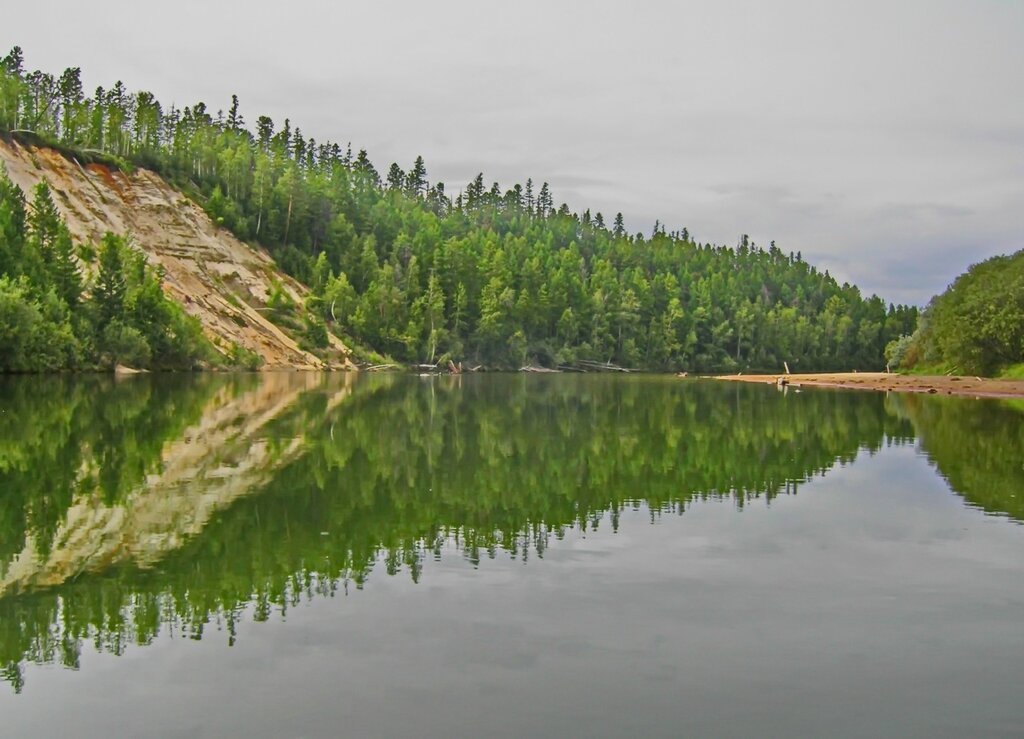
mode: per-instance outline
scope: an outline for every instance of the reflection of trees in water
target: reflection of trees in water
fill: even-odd
[[[224,383],[197,376],[134,377],[122,382],[108,377],[58,377],[0,378],[0,525],[0,578],[5,574],[14,557],[22,553],[31,538],[40,556],[47,556],[69,508],[82,495],[95,494],[108,503],[117,503],[129,489],[139,485],[160,461],[160,451],[167,441],[178,437],[201,413],[204,405]],[[17,664],[21,657],[39,662],[56,660],[74,667],[82,638],[96,625],[95,640],[121,639],[122,631],[104,617],[97,623],[98,605],[70,613],[62,609],[60,597],[52,595],[23,603],[16,599],[5,599],[0,606],[0,664],[5,664],[5,676],[18,686],[21,674]]]
[[[108,376],[0,378],[0,492],[0,577],[5,563],[24,548],[29,533],[45,554],[75,497],[96,491],[108,504],[118,503],[129,490],[141,484],[160,462],[160,453],[166,443],[180,436],[201,414],[206,403],[229,383],[221,376],[169,375],[157,378],[145,376],[117,380]]]
[[[8,678],[18,685],[22,661],[76,663],[83,640],[118,654],[130,643],[148,643],[168,623],[198,639],[213,621],[233,636],[240,611],[250,605],[259,621],[303,598],[361,586],[376,565],[391,573],[406,569],[418,580],[424,561],[452,543],[473,563],[504,550],[516,557],[542,556],[550,540],[573,528],[596,528],[605,516],[615,528],[622,510],[648,505],[652,516],[684,512],[694,499],[729,498],[737,507],[797,490],[799,483],[853,458],[860,449],[876,450],[887,440],[909,440],[910,423],[886,412],[882,395],[821,392],[783,395],[767,388],[747,385],[690,383],[654,378],[475,376],[429,380],[387,375],[361,378],[346,404],[330,409],[330,392],[305,392],[263,429],[272,445],[304,439],[300,456],[289,455],[261,490],[215,515],[203,531],[148,570],[128,563],[43,591],[0,600],[0,663],[8,665]],[[122,439],[129,450],[112,479],[139,480],[174,432],[158,419],[178,419],[178,434],[212,396],[202,384],[163,391],[154,379],[147,407],[121,415],[103,431],[109,448]],[[48,498],[44,480],[25,479],[21,515],[2,508],[4,530],[33,528],[34,502]],[[106,402],[51,400],[53,412],[67,406],[67,421],[87,434],[107,404],[117,402],[116,393]],[[80,443],[63,475],[76,480],[74,469],[96,463],[101,478],[112,452],[85,460],[93,446]],[[45,458],[44,443],[23,449],[10,432],[0,442],[10,456]],[[136,448],[130,440],[144,425],[154,437]],[[26,393],[18,417],[34,418],[29,398],[43,393]]]
[[[60,643],[44,632],[48,612],[62,615],[54,624],[65,624],[69,611],[66,592],[59,605],[18,595],[57,585],[78,581],[86,584],[83,589],[62,588],[91,597],[91,573],[114,574],[126,569],[143,572],[205,526],[213,515],[248,493],[260,490],[280,467],[302,451],[302,439],[276,436],[271,444],[262,436],[266,426],[292,411],[297,397],[310,388],[325,389],[314,374],[271,374],[259,380],[253,376],[185,378],[137,378],[113,391],[121,408],[112,414],[101,384],[89,400],[75,404],[79,397],[68,397],[68,406],[83,417],[70,424],[85,431],[70,437],[66,444],[75,463],[65,471],[73,482],[42,528],[24,527],[18,540],[23,548],[0,564],[0,608],[11,606],[13,615],[0,626],[21,633],[37,621],[32,650],[43,661],[52,660],[56,648],[65,662],[77,660],[77,639]],[[46,489],[31,481],[21,495],[9,495],[0,502],[8,521],[31,520],[35,498],[46,499]],[[23,472],[36,470],[31,459],[49,452],[34,441],[9,458],[27,462],[0,478],[6,486],[25,482]],[[348,393],[351,376],[335,375],[326,390],[330,409]],[[115,447],[123,440],[117,468],[131,472],[115,477],[104,471],[110,456],[94,450],[100,445]],[[99,414],[128,420],[112,429],[88,421]],[[22,602],[40,603],[43,617],[23,611]],[[119,605],[136,595],[117,591],[111,595]],[[113,609],[107,615],[116,622],[124,619]],[[172,392],[146,395],[154,387]],[[118,483],[115,489],[100,482],[113,479]],[[170,426],[158,422],[168,417],[175,421]],[[108,436],[97,444],[93,435]],[[0,650],[8,642],[0,636]],[[74,632],[66,627],[65,638]]]
[[[1021,401],[978,400],[906,394],[890,396],[889,403],[891,411],[912,421],[922,449],[951,487],[970,504],[988,513],[1008,516],[1018,522],[1024,522],[1024,418]]]

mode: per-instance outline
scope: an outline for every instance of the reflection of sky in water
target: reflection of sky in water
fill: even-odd
[[[960,736],[1017,731],[1023,722],[1018,686],[1024,681],[1024,579],[1019,577],[1024,527],[965,506],[913,447],[882,448],[801,487],[798,495],[751,502],[740,512],[731,501],[693,502],[684,515],[662,514],[651,526],[649,510],[625,511],[616,535],[605,519],[597,532],[573,530],[525,565],[502,551],[475,568],[451,545],[438,563],[428,556],[420,585],[405,575],[386,577],[379,562],[366,589],[306,603],[264,624],[244,618],[236,646],[227,649],[227,633],[208,632],[203,641],[163,637],[120,658],[84,652],[81,673],[31,665],[23,695],[0,690],[0,712],[11,735],[42,733],[195,736],[460,736],[901,735]]]

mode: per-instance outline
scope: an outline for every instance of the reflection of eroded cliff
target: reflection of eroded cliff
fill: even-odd
[[[158,457],[175,448],[176,464],[162,462],[123,494],[124,514],[112,513],[95,493],[74,523],[51,525],[55,553],[38,559],[36,580],[23,578],[22,593],[0,599],[0,671],[18,690],[26,661],[77,664],[83,642],[114,653],[151,640],[167,626],[198,639],[212,621],[224,625],[229,640],[243,612],[263,620],[301,598],[333,593],[351,583],[361,587],[375,567],[420,578],[424,562],[452,544],[474,563],[505,550],[516,557],[542,556],[549,542],[571,529],[616,525],[622,510],[646,505],[653,517],[684,512],[700,500],[722,499],[738,507],[796,492],[800,483],[889,440],[908,440],[910,423],[886,411],[882,395],[822,392],[783,395],[768,387],[683,382],[664,378],[473,376],[433,378],[330,375],[325,382],[349,382],[340,388],[297,393],[291,384],[279,396],[268,386],[235,390],[230,404],[207,402],[188,428],[169,431]],[[149,414],[172,416],[160,410],[171,400],[147,404]],[[93,540],[107,542],[97,555],[86,544]],[[249,407],[263,408],[261,417],[248,418]],[[344,408],[332,407],[349,392]]]
[[[100,571],[112,565],[130,562],[141,568],[152,566],[168,553],[180,547],[187,539],[201,532],[212,516],[240,497],[261,489],[280,466],[292,461],[304,445],[301,435],[276,440],[266,437],[267,425],[287,414],[304,392],[318,388],[325,378],[307,373],[266,373],[254,388],[237,395],[229,385],[221,388],[203,408],[199,420],[161,448],[155,469],[116,502],[108,502],[96,483],[102,474],[96,468],[103,460],[91,459],[81,466],[78,487],[83,487],[66,511],[50,541],[39,543],[37,532],[27,531],[23,548],[1,572],[0,597],[37,588],[57,585],[83,573]],[[352,377],[332,376],[328,407],[333,408],[349,394]]]
[[[1024,415],[1013,401],[937,397],[907,394],[894,394],[887,400],[893,410],[913,423],[921,448],[953,490],[971,504],[989,513],[1005,515],[1024,523]]]
[[[785,396],[769,388],[682,383],[661,379],[494,376],[445,377],[426,382],[413,377],[361,377],[358,391],[342,411],[326,415],[328,426],[312,434],[301,458],[283,466],[261,494],[243,500],[167,561],[161,585],[194,592],[207,587],[221,604],[266,588],[269,597],[280,599],[303,570],[314,565],[318,579],[362,581],[382,556],[388,571],[407,569],[415,578],[431,548],[451,539],[473,561],[502,549],[526,557],[569,528],[591,528],[604,519],[614,527],[623,508],[645,504],[653,512],[683,512],[696,501],[720,497],[739,507],[796,491],[800,483],[885,442],[910,438],[910,424],[886,412],[881,395],[817,392]]]
[[[7,597],[0,598],[0,675],[19,689],[25,662],[60,662],[74,667],[85,642],[114,653],[148,642],[168,626],[197,639],[216,621],[231,640],[243,612],[261,620],[303,598],[331,594],[351,582],[360,587],[375,568],[421,576],[424,561],[452,544],[474,563],[505,550],[524,559],[538,555],[567,529],[615,525],[622,510],[646,505],[653,516],[684,512],[699,501],[717,498],[739,507],[794,493],[801,482],[888,443],[909,443],[915,435],[955,490],[975,505],[1019,517],[1024,431],[1018,411],[989,401],[817,391],[783,395],[772,388],[643,378],[479,376],[433,378],[331,375],[319,380],[293,373],[255,378],[203,378],[167,389],[168,378],[139,378],[99,393],[66,393],[52,404],[44,392],[20,399],[18,417],[52,418],[39,432],[6,427],[0,413],[0,489],[23,492],[25,520],[16,520],[0,498],[1,561],[18,560],[7,573]],[[87,489],[74,493],[56,518],[45,507],[85,480]],[[4,545],[20,531],[34,532],[36,555],[25,538],[12,553]],[[140,429],[143,416],[155,435],[148,447],[145,435],[117,435],[116,429]],[[71,469],[75,480],[32,474]],[[11,401],[0,381],[0,404]],[[31,489],[59,492],[34,497]]]

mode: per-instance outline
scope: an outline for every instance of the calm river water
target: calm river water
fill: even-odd
[[[8,379],[0,386],[0,736],[335,737],[1020,736],[1024,731],[1024,410],[991,400],[815,390],[780,392],[773,387],[632,376],[475,376],[437,377],[268,374]]]

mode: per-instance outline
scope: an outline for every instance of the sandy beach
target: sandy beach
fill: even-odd
[[[1003,397],[1007,398],[1024,397],[1024,380],[1007,380],[962,376],[924,376],[889,374],[882,372],[847,373],[768,374],[747,374],[717,376],[713,379],[733,381],[776,384],[781,378],[792,386],[813,386],[882,391],[911,392],[982,397]]]

